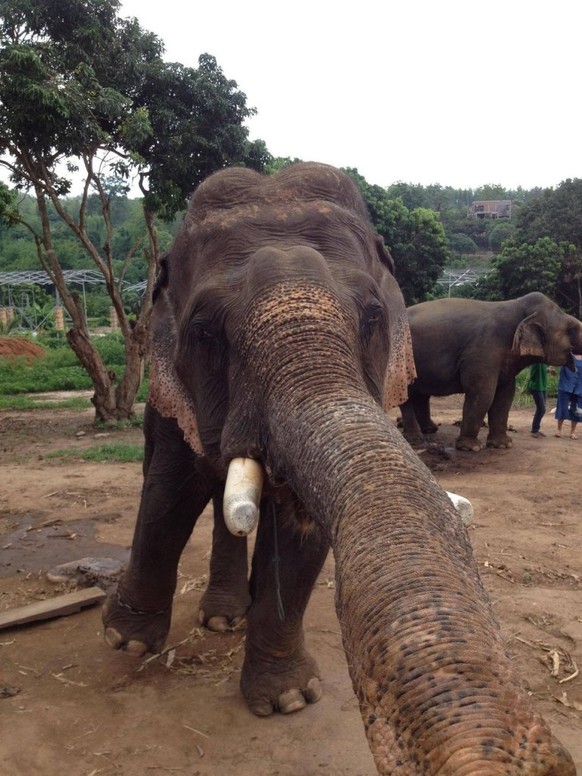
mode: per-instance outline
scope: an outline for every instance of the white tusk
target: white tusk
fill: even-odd
[[[253,459],[239,457],[231,460],[228,468],[223,501],[223,509],[225,522],[230,532],[237,536],[246,536],[252,532],[256,526],[259,518],[259,509],[263,480],[263,469],[260,463]]]
[[[455,493],[446,491],[447,495],[460,515],[462,522],[466,525],[472,522],[474,514],[473,506],[469,500]]]

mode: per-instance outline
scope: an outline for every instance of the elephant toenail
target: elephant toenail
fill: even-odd
[[[303,709],[306,705],[305,699],[299,690],[293,689],[295,690],[289,690],[279,696],[279,703],[280,711],[284,714],[289,714]]]
[[[126,643],[125,651],[130,655],[136,657],[140,657],[144,655],[148,650],[146,644],[140,641],[136,640],[131,640]]]
[[[116,629],[111,627],[107,627],[104,632],[104,637],[106,644],[110,647],[114,649],[120,649],[124,641],[122,636]]]
[[[210,630],[217,632],[225,632],[231,629],[226,618],[222,616],[216,616],[210,618],[206,624],[206,627]]]
[[[250,705],[251,711],[256,715],[262,717],[266,717],[271,715],[274,710],[272,705],[269,702],[265,701],[263,702],[257,702]]]
[[[320,681],[317,677],[312,677],[314,678],[310,679],[304,692],[304,696],[308,703],[314,703],[318,702],[321,698],[323,693],[322,687]]]

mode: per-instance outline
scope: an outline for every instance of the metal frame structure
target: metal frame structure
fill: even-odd
[[[42,269],[38,270],[16,270],[4,272],[0,272],[0,288],[7,288],[8,303],[4,308],[12,308],[15,313],[23,319],[32,330],[38,330],[45,323],[47,316],[40,320],[31,320],[24,312],[28,305],[28,295],[25,306],[23,293],[18,300],[12,292],[12,288],[24,285],[50,287],[54,288],[55,298],[55,306],[60,307],[60,295],[50,276]],[[99,271],[91,269],[75,269],[71,270],[63,270],[63,275],[67,285],[78,285],[82,287],[84,311],[86,316],[86,307],[85,286],[105,285],[105,279]],[[135,284],[122,283],[124,293],[133,291],[139,294],[143,294],[146,287],[146,280]],[[34,289],[32,292],[34,302]]]

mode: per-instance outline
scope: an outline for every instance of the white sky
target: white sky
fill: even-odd
[[[122,0],[121,16],[136,16],[143,28],[155,32],[165,43],[167,60],[195,67],[201,52],[213,54],[227,77],[235,80],[259,114],[248,123],[251,139],[262,138],[272,154],[357,168],[368,182],[386,186],[396,181],[469,188],[497,182],[508,188],[558,185],[565,178],[582,177],[580,117],[582,4],[577,0],[479,0],[290,0],[206,0],[188,3],[182,0]]]
[[[287,3],[274,0],[122,0],[121,16],[136,16],[143,28],[154,32],[165,42],[165,59],[196,67],[200,53],[214,54],[226,77],[234,79],[258,114],[248,123],[251,139],[262,138],[272,154],[357,168],[368,182],[386,186],[396,181],[469,188],[497,182],[508,188],[558,185],[565,178],[582,177],[582,161],[580,121],[582,3],[577,0],[478,0],[291,0]]]

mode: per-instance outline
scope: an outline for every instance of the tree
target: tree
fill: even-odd
[[[496,220],[488,236],[489,248],[496,253],[500,251],[503,244],[509,238],[515,234],[515,224],[509,219],[507,220]]]
[[[160,250],[155,218],[170,220],[184,206],[191,191],[209,173],[228,164],[250,163],[259,168],[268,153],[262,141],[250,144],[243,122],[253,113],[234,81],[226,79],[213,56],[201,55],[197,69],[162,61],[163,45],[157,36],[141,29],[136,19],[119,18],[119,0],[3,0],[0,23],[0,164],[9,170],[14,186],[34,194],[40,221],[27,220],[17,208],[4,204],[9,217],[24,224],[33,238],[38,259],[53,281],[72,322],[66,338],[93,381],[97,420],[129,417],[142,375],[151,307],[151,291]],[[54,232],[59,218],[102,274],[124,338],[126,369],[120,378],[109,373],[91,340],[81,301],[65,284],[61,259],[55,245]],[[143,239],[127,247],[121,261],[114,253],[116,226],[112,217],[112,201],[127,190],[135,177],[143,195]],[[137,315],[129,317],[123,302],[123,279],[129,264],[137,258],[145,259],[147,288]],[[81,181],[82,191],[76,213],[66,206],[74,178]],[[102,224],[97,228],[95,221],[97,214]]]
[[[513,299],[533,291],[539,291],[556,300],[558,282],[562,272],[562,267],[567,258],[577,251],[575,247],[566,243],[558,243],[546,237],[538,239],[535,243],[518,243],[511,239],[506,242],[501,252],[492,260],[493,270],[479,285],[479,298],[490,298]],[[490,296],[482,296],[486,290]]]
[[[582,250],[569,245],[569,249],[563,259],[562,262],[556,288],[556,300],[565,310],[582,320]]]
[[[582,249],[582,220],[580,216],[582,209],[582,178],[566,180],[559,185],[557,189],[545,189],[541,196],[524,204],[517,215],[517,229],[516,238],[523,242],[532,242],[541,237],[548,236],[559,242],[569,242]]]
[[[473,254],[477,252],[478,248],[476,244],[469,236],[462,232],[452,233],[449,239],[450,249],[457,254]]]
[[[507,192],[501,184],[486,184],[475,190],[474,200],[485,201],[509,199]]]
[[[355,169],[346,170],[357,183],[368,206],[371,219],[378,233],[382,235],[394,259],[397,278],[407,305],[411,305],[424,300],[434,288],[449,257],[449,251],[444,230],[437,213],[425,208],[408,209],[400,198],[390,199],[387,191],[379,186],[369,184]]]

